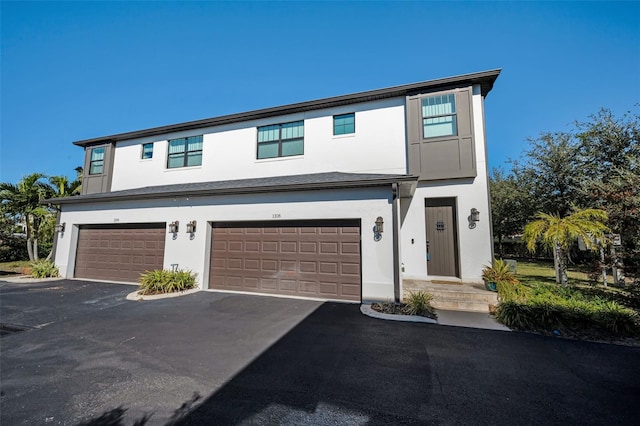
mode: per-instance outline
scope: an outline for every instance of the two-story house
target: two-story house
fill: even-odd
[[[492,254],[484,114],[484,101],[501,70],[487,71],[141,130],[74,142],[85,149],[82,195],[55,201],[62,207],[55,260],[64,277],[125,282],[134,282],[144,270],[180,268],[195,271],[202,289],[359,301],[400,298],[403,279],[480,282],[482,265],[490,262]]]

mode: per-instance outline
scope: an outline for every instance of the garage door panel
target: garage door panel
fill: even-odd
[[[293,225],[269,224],[262,226],[245,226],[241,223],[213,225],[209,288],[236,290],[337,299],[360,300],[361,289],[360,256],[360,226],[316,226],[312,221]],[[241,274],[242,281],[229,280]],[[241,254],[243,262],[237,262]]]
[[[148,270],[162,269],[163,265],[165,234],[165,224],[160,222],[155,224],[99,225],[80,226],[77,248],[76,263],[74,277],[81,278],[133,282],[138,280],[140,274]]]

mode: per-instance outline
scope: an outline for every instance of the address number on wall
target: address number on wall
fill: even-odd
[[[272,216],[272,218],[277,219],[282,217],[280,213],[273,213]]]

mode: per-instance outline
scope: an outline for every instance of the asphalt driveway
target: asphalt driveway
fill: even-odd
[[[149,424],[444,424],[635,424],[640,415],[640,348],[571,341],[527,334],[384,321],[362,316],[357,305],[202,292],[178,298],[140,302],[124,300],[132,286],[64,280],[33,284],[0,283],[0,322],[31,327],[27,331],[0,338],[0,424],[132,424],[136,421]]]

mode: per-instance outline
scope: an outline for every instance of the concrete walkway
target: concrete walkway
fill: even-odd
[[[444,310],[436,310],[438,315],[438,324],[442,325],[472,328],[492,330],[511,331],[509,328],[499,323],[487,313]]]

